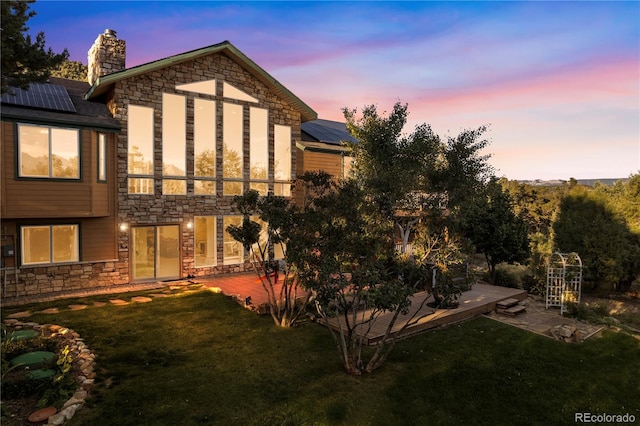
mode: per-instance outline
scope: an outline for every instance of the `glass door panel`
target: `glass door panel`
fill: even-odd
[[[179,227],[174,225],[168,226],[157,226],[157,233],[158,236],[157,241],[158,245],[157,254],[156,278],[168,279],[180,277],[180,258],[179,235]]]
[[[131,229],[132,231],[133,248],[131,253],[132,259],[132,268],[133,280],[147,279],[155,277],[155,227],[135,227]]]

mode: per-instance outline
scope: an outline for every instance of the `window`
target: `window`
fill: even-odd
[[[243,166],[244,162],[243,153],[243,106],[229,103],[224,103],[223,110],[223,191],[224,195],[241,195],[243,191]]]
[[[153,108],[131,105],[128,106],[128,166],[129,182],[128,187],[129,193],[136,194],[153,194],[153,162],[154,128],[154,112]]]
[[[262,195],[267,195],[268,189],[268,162],[269,158],[268,143],[268,110],[254,107],[250,107],[250,112],[250,185],[251,189],[257,190]]]
[[[215,195],[216,160],[216,102],[212,101],[194,98],[194,193],[198,195]]]
[[[226,230],[229,225],[233,225],[240,226],[242,223],[242,216],[225,216],[223,220],[224,235],[223,244],[223,260],[225,265],[234,264],[238,264],[243,262],[243,249],[242,244],[234,239]]]
[[[106,135],[101,133],[98,136],[97,158],[98,182],[106,182],[107,178],[107,156]]]
[[[345,178],[351,177],[353,167],[355,159],[354,157],[348,156],[343,156],[342,159],[343,165],[342,169],[343,174],[342,177]]]
[[[186,195],[186,99],[184,96],[166,93],[163,93],[162,118],[162,160],[163,182],[163,195]]]
[[[69,179],[80,179],[79,155],[80,150],[79,139],[79,130],[22,124],[18,124],[19,177],[26,177]]]
[[[195,249],[195,266],[198,267],[214,266],[217,264],[216,239],[216,216],[195,216],[194,221]]]
[[[276,125],[274,127],[274,171],[275,177],[274,191],[275,195],[290,196],[291,166],[292,157],[291,156],[291,130],[290,126]]]
[[[79,225],[45,225],[43,226],[25,226],[21,227],[21,253],[23,265],[55,263],[70,262],[75,262],[79,261],[79,251],[78,247],[79,235]]]

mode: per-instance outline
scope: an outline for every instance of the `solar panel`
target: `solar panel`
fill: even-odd
[[[319,119],[315,121],[307,122],[301,124],[302,130],[315,138],[319,141],[338,145],[342,140],[355,141],[355,140],[347,131],[345,123],[335,122],[331,122],[331,121]]]
[[[28,107],[37,108],[65,112],[76,112],[75,107],[65,87],[60,85],[47,83],[43,84],[36,83],[32,83],[27,91],[17,88],[13,88],[13,94],[5,93],[0,99],[2,103]]]

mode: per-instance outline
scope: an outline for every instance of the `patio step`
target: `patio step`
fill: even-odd
[[[500,301],[496,303],[496,312],[500,314],[511,316],[515,316],[526,312],[526,308],[524,305],[520,305],[518,299],[511,298]]]
[[[519,300],[514,298],[511,298],[503,300],[497,302],[496,305],[498,308],[505,309],[509,308],[518,304]]]

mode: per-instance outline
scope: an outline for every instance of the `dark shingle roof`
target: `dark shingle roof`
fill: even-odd
[[[55,92],[59,94],[66,91],[75,111],[70,108],[63,109],[36,103],[20,102],[10,97],[3,96],[0,113],[2,119],[21,120],[37,123],[66,125],[93,128],[106,131],[120,131],[120,122],[112,117],[106,105],[101,103],[84,100],[84,94],[90,89],[90,85],[84,82],[60,78],[51,77],[48,82],[41,86],[51,85]]]
[[[305,122],[301,124],[302,136],[302,141],[313,142],[321,142],[333,145],[341,145],[342,141],[348,141],[357,142],[357,140],[351,136],[346,127],[346,123],[322,119],[318,119],[313,121]]]

